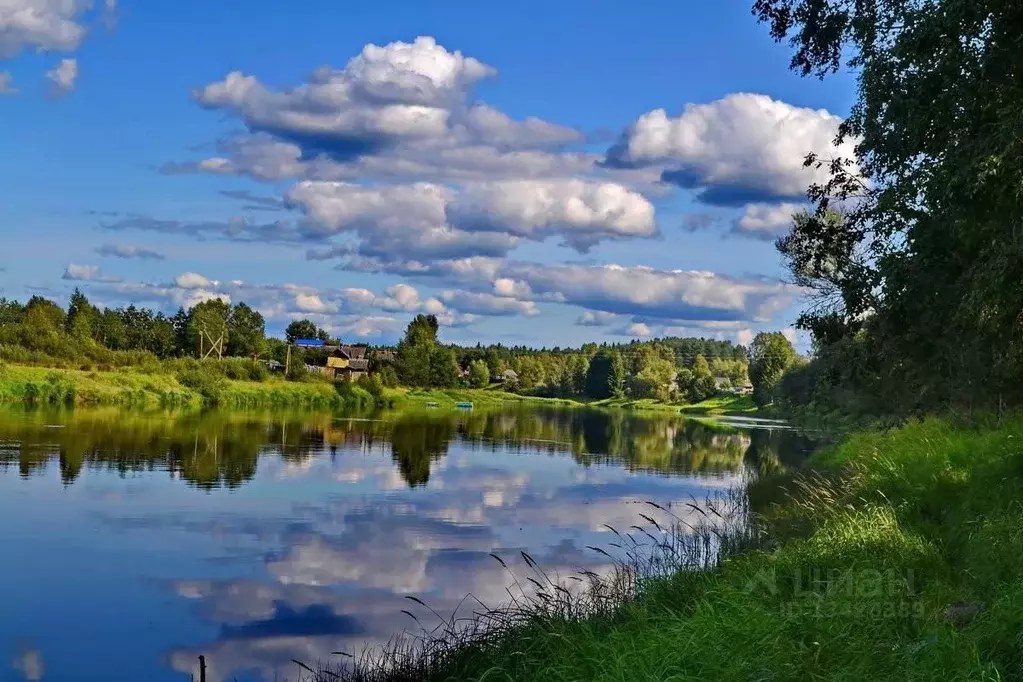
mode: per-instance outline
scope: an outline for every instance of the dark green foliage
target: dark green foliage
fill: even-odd
[[[362,409],[371,407],[377,403],[377,396],[373,394],[369,388],[376,390],[376,384],[372,380],[364,381],[365,377],[356,382],[346,381],[338,381],[334,383],[335,389],[340,397],[345,408],[350,409]]]
[[[102,314],[99,321],[99,328],[98,332],[94,332],[94,338],[104,346],[113,350],[120,350],[126,348],[124,323],[121,317],[116,310],[109,309],[105,309]]]
[[[433,347],[430,357],[430,386],[446,388],[455,386],[458,368],[454,351],[450,348],[438,344]]]
[[[174,333],[176,355],[190,354],[191,345],[189,341],[190,323],[189,313],[183,307],[179,307],[178,311],[170,318]]]
[[[432,463],[447,454],[449,444],[455,434],[455,425],[450,419],[425,419],[421,417],[410,417],[397,420],[390,435],[392,457],[397,464],[402,476],[411,488],[424,485],[428,482]]]
[[[484,388],[488,386],[490,382],[490,372],[486,363],[482,360],[473,360],[469,366],[469,382],[472,387],[477,388]]]
[[[385,386],[379,374],[360,376],[356,381],[356,385],[360,388],[364,390],[376,400],[379,400],[383,392]]]
[[[260,355],[264,352],[266,343],[265,332],[265,322],[262,315],[241,301],[231,309],[228,319],[228,330],[227,355],[234,356],[247,356]]]
[[[756,0],[754,12],[779,40],[789,38],[795,49],[793,69],[822,77],[840,68],[846,57],[859,76],[858,98],[841,130],[841,137],[858,140],[856,160],[807,159],[831,172],[831,180],[809,191],[816,210],[797,219],[792,235],[779,244],[798,282],[811,286],[817,295],[798,323],[815,334],[819,383],[811,392],[791,385],[790,399],[807,398],[823,409],[848,402],[873,413],[982,408],[1023,403],[1023,338],[1020,313],[1023,308],[1023,201],[1023,124],[1018,114],[1023,102],[1023,71],[1018,39],[1023,33],[1023,4],[998,0],[931,0],[921,3],[844,0]],[[833,210],[840,200],[847,210],[843,215]]]
[[[486,362],[492,382],[501,378],[505,370],[512,369],[519,377],[512,385],[505,382],[506,387],[522,394],[544,397],[606,399],[612,396],[610,367],[599,360],[596,369],[590,363],[603,352],[609,361],[611,352],[620,354],[624,367],[624,384],[620,370],[614,380],[618,397],[666,401],[686,399],[685,391],[675,392],[675,378],[680,368],[691,368],[700,356],[706,357],[712,375],[725,377],[734,385],[747,383],[746,350],[728,342],[710,340],[667,337],[648,341],[635,341],[625,344],[585,344],[579,349],[557,347],[536,349],[524,346],[507,347],[500,344],[486,347],[455,348],[459,366],[467,370],[475,360]]]
[[[450,387],[455,385],[457,366],[455,353],[453,349],[440,345],[437,339],[439,325],[435,316],[419,314],[409,323],[405,334],[396,351],[398,375],[404,385],[415,387]]]
[[[741,381],[746,375],[743,349],[723,341],[669,338],[615,345],[585,344],[581,349],[494,346],[466,348],[441,344],[437,339],[439,324],[435,317],[421,314],[412,321],[403,340],[391,357],[382,349],[369,349],[370,373],[379,375],[382,386],[453,388],[460,373],[478,362],[473,385],[484,387],[482,367],[486,366],[488,383],[503,379],[503,372],[513,369],[518,378],[504,387],[526,395],[562,398],[639,398],[665,401],[686,398],[686,392],[672,393],[678,366],[692,367],[704,349],[709,354],[711,372]],[[261,315],[243,302],[233,306],[219,299],[203,302],[189,310],[181,308],[171,316],[134,306],[99,311],[80,291],[75,291],[67,316],[58,306],[37,297],[30,307],[0,299],[0,319],[10,320],[0,327],[0,355],[11,362],[103,370],[123,366],[145,367],[150,372],[160,371],[155,360],[204,357],[214,361],[221,355],[212,344],[224,335],[224,359],[259,355],[260,359],[289,365],[288,378],[301,382],[309,378],[305,365],[324,365],[327,353],[321,349],[292,347],[290,364],[286,341],[265,337],[265,322]],[[243,362],[221,366],[223,378],[264,380],[266,366]],[[286,338],[319,338],[330,342],[329,335],[307,319],[290,323]],[[602,353],[609,362],[591,367],[591,358]],[[591,384],[597,374],[600,387]],[[617,357],[612,373],[611,356]],[[122,354],[144,352],[137,356]]]
[[[285,337],[288,343],[293,343],[298,339],[314,339],[319,338],[318,329],[314,323],[307,319],[292,321],[287,327],[285,331]]]
[[[586,396],[595,399],[603,399],[611,397],[611,377],[612,361],[610,353],[602,351],[596,354],[590,361],[586,377]]]
[[[220,299],[211,299],[200,303],[190,309],[189,335],[193,344],[198,357],[219,357],[220,353],[216,351],[211,352],[211,347],[220,347],[226,356],[227,346],[230,341],[229,319],[231,314],[231,308],[230,304]]]
[[[206,401],[212,403],[218,402],[225,386],[224,374],[211,363],[199,363],[183,370],[178,373],[177,378],[182,385],[201,394]]]
[[[154,360],[196,356],[200,349],[198,330],[205,327],[216,338],[222,333],[228,333],[226,350],[248,355],[263,349],[265,342],[263,317],[243,303],[233,307],[219,300],[206,301],[189,310],[179,309],[172,318],[153,310],[130,305],[124,308],[98,310],[79,289],[71,294],[67,314],[56,304],[36,296],[24,306],[0,298],[0,342],[8,359],[33,364],[60,364],[67,367],[108,368],[115,366],[131,366],[155,369]],[[250,361],[242,374],[262,376],[266,367],[254,370]],[[208,350],[210,345],[207,339],[203,346]]]
[[[375,374],[379,379],[383,386],[389,388],[394,388],[400,384],[397,372],[393,365],[389,363],[387,363],[380,366],[378,371]]]
[[[287,348],[284,341],[275,337],[269,337],[265,339],[265,345],[262,358],[268,360],[273,360],[283,364],[287,358]]]
[[[77,287],[70,297],[65,325],[67,333],[78,340],[85,341],[94,339],[99,326],[101,315],[99,309],[92,305]]]
[[[624,358],[620,352],[614,351],[611,354],[608,379],[609,383],[609,391],[612,397],[617,398],[621,398],[625,396],[625,389],[627,370]]]
[[[678,373],[677,380],[679,390],[687,400],[692,403],[700,402],[714,396],[717,392],[717,387],[709,364],[705,357],[699,354],[691,369],[683,369]]]
[[[776,388],[786,369],[795,361],[796,353],[790,341],[780,332],[760,332],[754,339],[749,350],[749,373],[754,392],[754,400],[760,407],[773,402]]]
[[[19,302],[0,297],[0,325],[8,325],[19,324],[24,319],[25,309]]]

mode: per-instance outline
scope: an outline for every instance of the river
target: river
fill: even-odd
[[[552,574],[607,570],[609,558],[586,547],[607,547],[615,538],[605,524],[625,530],[653,511],[647,501],[682,508],[740,484],[751,475],[797,463],[811,447],[799,433],[751,423],[712,426],[675,415],[530,408],[491,412],[400,411],[353,418],[327,414],[136,412],[107,409],[54,410],[0,409],[0,605],[0,679],[179,681],[197,673],[198,655],[207,657],[209,682],[295,678],[293,658],[313,664],[341,651],[356,653],[416,625],[403,608],[430,626],[437,618],[405,597],[415,596],[446,617],[470,594],[493,607],[505,600],[512,576],[529,574],[522,551]]]

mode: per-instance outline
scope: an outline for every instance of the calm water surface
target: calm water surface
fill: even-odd
[[[607,547],[613,537],[604,524],[626,529],[652,510],[645,501],[681,504],[736,485],[748,474],[798,462],[811,445],[796,432],[745,425],[715,428],[672,416],[631,416],[620,413],[542,410],[481,413],[402,412],[355,420],[328,414],[140,413],[104,409],[55,412],[7,409],[0,418],[0,680],[188,680],[201,653],[209,660],[211,682],[295,677],[293,659],[314,662],[340,650],[357,652],[414,625],[401,609],[410,609],[429,623],[430,615],[404,597],[415,594],[441,613],[452,613],[468,592],[493,606],[505,599],[509,576],[489,554],[496,553],[525,576],[519,552],[526,551],[547,569],[565,574],[607,568],[607,558],[585,546]]]

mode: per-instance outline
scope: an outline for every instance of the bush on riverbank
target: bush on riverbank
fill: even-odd
[[[1018,500],[1023,499],[1023,416],[999,424],[960,427],[939,419],[914,422],[900,429],[856,434],[813,461],[820,471],[799,473],[778,490],[776,478],[753,487],[765,540],[773,545],[730,556],[708,571],[678,571],[670,576],[640,580],[636,593],[617,593],[616,607],[592,614],[546,610],[545,600],[523,619],[474,640],[456,639],[453,647],[397,648],[392,670],[368,667],[345,674],[351,680],[500,680],[817,679],[858,681],[872,679],[1018,680],[1023,670],[1017,635],[1023,627],[1023,517]]]

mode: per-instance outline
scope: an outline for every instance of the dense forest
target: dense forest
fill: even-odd
[[[794,350],[782,333],[759,334],[748,349],[725,341],[697,338],[666,338],[617,344],[586,344],[579,348],[537,348],[497,345],[466,347],[444,344],[438,339],[439,325],[434,316],[420,315],[411,321],[397,348],[369,348],[371,376],[364,378],[365,388],[376,395],[384,387],[403,386],[433,388],[500,386],[526,395],[596,399],[621,398],[698,402],[730,388],[752,382],[759,402],[768,402],[784,369],[797,360]],[[230,305],[216,298],[169,315],[143,307],[98,308],[76,289],[66,310],[53,301],[37,296],[24,303],[0,299],[0,361],[101,371],[118,367],[148,367],[177,359],[192,359],[179,365],[186,384],[201,389],[206,381],[202,372],[214,367],[226,378],[262,380],[269,376],[268,362],[285,363],[288,343],[300,338],[315,338],[332,343],[342,342],[308,320],[293,320],[284,331],[284,339],[267,335],[264,316],[243,302]],[[307,366],[324,365],[326,350],[292,348],[287,379],[307,380]]]
[[[807,157],[806,164],[827,171],[830,179],[809,189],[813,209],[796,216],[792,232],[777,243],[795,281],[813,291],[812,302],[797,323],[814,336],[814,359],[784,376],[777,400],[793,410],[892,416],[934,411],[969,412],[1022,404],[1023,394],[1023,215],[1023,124],[1017,103],[1023,100],[1023,3],[993,1],[920,3],[807,0],[758,0],[753,11],[778,40],[790,40],[795,49],[791,67],[802,74],[824,78],[847,67],[859,76],[857,99],[838,136],[856,144],[855,158]]]

